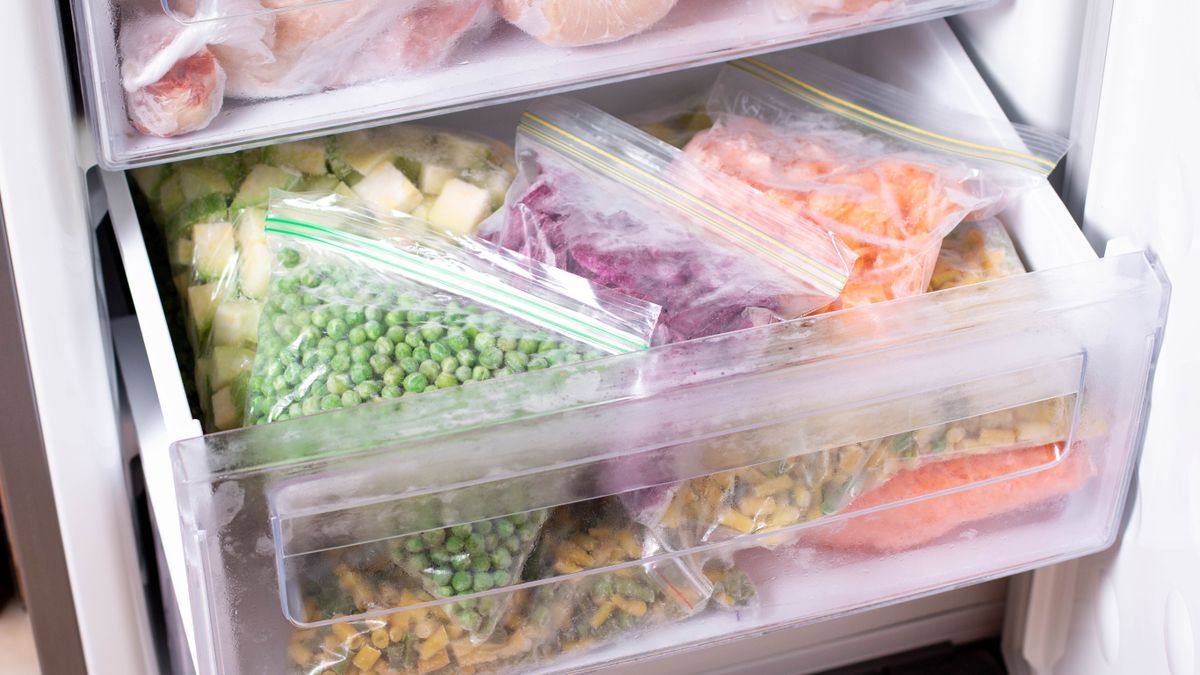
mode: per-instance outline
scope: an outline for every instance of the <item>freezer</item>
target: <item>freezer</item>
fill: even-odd
[[[317,415],[320,397],[271,412],[272,424],[241,428],[242,392],[255,353],[211,352],[192,336],[253,329],[259,310],[205,287],[219,275],[194,273],[203,252],[250,251],[237,226],[193,229],[181,240],[157,217],[165,161],[230,157],[294,188],[369,190],[367,161],[396,141],[386,124],[415,119],[438,150],[413,166],[387,161],[415,187],[409,205],[422,218],[468,229],[505,201],[503,183],[523,169],[486,137],[510,142],[524,115],[564,90],[667,140],[694,121],[694,103],[728,58],[877,30],[802,48],[951,108],[1003,120],[1000,103],[971,57],[989,63],[976,21],[905,24],[963,9],[970,3],[882,2],[870,11],[797,16],[781,2],[697,3],[595,48],[558,44],[513,17],[475,16],[453,54],[430,66],[300,91],[213,99],[212,122],[164,139],[138,129],[117,31],[162,12],[179,36],[214,35],[222,28],[283,21],[284,12],[237,14],[238,2],[75,3],[83,97],[91,126],[71,125],[64,83],[42,82],[36,110],[8,113],[26,127],[29,148],[53,136],[66,148],[23,176],[5,165],[0,184],[36,384],[61,376],[36,346],[55,332],[54,298],[69,298],[81,325],[83,385],[40,416],[76,607],[60,607],[82,636],[77,663],[178,672],[648,672],[665,667],[714,672],[808,672],[922,645],[995,636],[1004,621],[1005,656],[1013,672],[1068,672],[1096,656],[1076,638],[1090,615],[1113,616],[1111,591],[1071,614],[1072,594],[1091,593],[1096,577],[1073,575],[1120,551],[1147,425],[1172,288],[1157,253],[1118,240],[1099,258],[1051,185],[1043,180],[978,228],[965,226],[945,240],[929,293],[614,355],[571,349],[557,337],[516,340],[479,386],[468,384],[459,345],[413,389],[397,378],[394,401],[357,406],[383,390],[348,385],[349,407]],[[70,196],[51,207],[55,219],[90,226],[31,236],[29,198],[51,187]],[[1187,665],[1187,600],[1168,601],[1168,661]],[[329,148],[333,131],[360,144],[344,170],[303,148]],[[241,167],[217,191],[254,200]],[[354,0],[289,10],[297,17],[348,11]],[[1106,663],[1114,663],[1112,618],[1097,627]],[[83,538],[80,516],[90,510],[107,524]],[[56,284],[30,287],[28,279],[66,268]],[[986,281],[958,267],[1009,268]],[[467,208],[439,198],[450,180]],[[222,71],[235,63],[207,38]],[[980,133],[1017,137],[1002,121]],[[410,349],[443,349],[441,333]],[[121,552],[82,563],[96,546]],[[181,196],[197,184],[175,181]],[[171,309],[182,296],[191,313]]]

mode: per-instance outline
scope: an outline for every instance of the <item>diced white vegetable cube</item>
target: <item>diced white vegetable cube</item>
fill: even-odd
[[[198,334],[205,334],[211,326],[212,318],[222,290],[221,285],[217,283],[209,283],[192,286],[187,289],[188,306],[190,310],[193,325]]]
[[[403,173],[390,163],[383,163],[376,167],[353,187],[354,191],[364,200],[380,207],[408,213],[421,202],[423,195]]]
[[[267,163],[277,166],[292,168],[311,176],[318,176],[326,173],[326,143],[322,140],[308,140],[267,147],[264,151],[264,159]]]
[[[215,392],[212,397],[212,416],[216,429],[222,431],[236,428],[242,424],[242,411],[235,405],[232,388],[227,386]]]
[[[415,218],[429,223],[429,213],[437,199],[435,196],[427,195],[418,206],[414,208],[411,215]]]
[[[265,217],[265,211],[257,208],[243,210],[237,218],[236,227],[237,244],[240,248],[244,249],[257,244],[266,244],[267,238],[265,231],[266,224]]]
[[[270,279],[271,263],[270,249],[265,242],[257,242],[242,249],[239,258],[239,283],[242,294],[253,299],[264,299],[267,294]]]
[[[271,187],[285,190],[292,190],[301,183],[302,176],[299,172],[291,168],[271,166],[266,164],[258,164],[252,168],[231,203],[230,207],[233,211],[249,207],[266,207]]]
[[[194,249],[192,240],[185,238],[181,238],[174,241],[170,247],[170,264],[177,266],[189,266],[193,263]]]
[[[359,197],[352,188],[351,188],[343,182],[339,182],[333,190],[333,193],[345,197],[352,199],[358,199]]]
[[[228,268],[235,254],[235,238],[232,226],[229,222],[199,223],[193,226],[192,234],[193,252],[193,262],[196,274],[205,279],[214,279],[222,277]]]
[[[491,150],[487,144],[471,140],[450,134],[443,134],[438,137],[439,144],[444,148],[451,165],[461,168],[477,168],[486,162]]]
[[[446,183],[442,192],[428,213],[428,223],[462,234],[470,234],[491,212],[491,197],[487,191],[458,179],[452,179]]]
[[[218,305],[213,315],[212,338],[217,345],[229,345],[233,346],[257,344],[260,305],[256,302],[245,300],[228,300]]]
[[[210,375],[210,385],[214,391],[225,387],[241,374],[250,370],[253,360],[253,352],[240,347],[219,345],[214,347],[212,358],[212,371]]]
[[[427,195],[436,195],[440,194],[446,182],[457,177],[457,172],[448,167],[426,163],[422,166],[420,174],[419,185],[420,190]]]

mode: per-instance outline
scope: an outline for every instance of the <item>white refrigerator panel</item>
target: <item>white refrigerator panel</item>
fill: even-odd
[[[1022,667],[1036,673],[1105,674],[1140,672],[1180,675],[1200,673],[1200,459],[1187,423],[1200,405],[1195,383],[1200,371],[1195,345],[1200,342],[1200,202],[1195,193],[1200,180],[1200,133],[1195,126],[1200,104],[1200,55],[1194,35],[1200,27],[1200,6],[1192,2],[1148,3],[1119,0],[1112,3],[1112,18],[1095,121],[1096,131],[1086,175],[1085,232],[1094,243],[1121,237],[1132,246],[1148,245],[1159,253],[1175,289],[1153,394],[1147,434],[1126,530],[1119,545],[1106,553],[1036,573],[1031,605],[1045,610],[1031,613],[1023,635]]]

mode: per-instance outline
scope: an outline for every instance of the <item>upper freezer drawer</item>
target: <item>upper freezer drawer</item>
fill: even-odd
[[[633,77],[925,19],[987,4],[989,0],[671,0],[647,2],[582,2],[570,0],[437,0],[394,2],[367,0],[160,0],[75,0],[87,101],[102,167],[125,168],[312,135],[383,120],[400,120]]]
[[[1103,549],[1113,542],[1134,461],[1169,291],[1154,257],[1136,253],[496,381],[489,387],[464,388],[179,442],[173,455],[202,670],[206,672],[358,672],[487,670],[574,672],[743,636],[963,585]]]

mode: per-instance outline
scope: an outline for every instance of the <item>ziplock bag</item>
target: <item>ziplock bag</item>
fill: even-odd
[[[678,0],[497,0],[497,7],[504,19],[545,44],[558,47],[576,47],[614,42],[644,31],[666,16]]]
[[[706,94],[702,93],[662,107],[627,116],[625,120],[642,131],[677,148],[684,148],[696,134],[711,127],[713,123],[706,110]]]
[[[1048,400],[831,449],[816,451],[792,458],[683,481],[666,490],[645,490],[633,499],[624,500],[639,521],[649,526],[669,548],[678,550],[737,537],[774,531],[857,508],[856,499],[889,483],[899,472],[919,470],[931,464],[958,462],[968,467],[977,459],[987,464],[1011,451],[1065,441],[1069,433],[1073,408],[1071,397]],[[788,442],[787,426],[767,432],[736,434],[719,443],[706,446],[703,451],[733,457],[741,448]],[[776,546],[788,542],[792,537],[760,539],[764,546]],[[918,483],[911,497],[925,496],[935,489]]]
[[[732,62],[723,68],[709,97],[708,110],[716,122],[713,128],[696,136],[685,150],[695,161],[739,179],[836,234],[859,255],[842,296],[828,309],[839,309],[921,293],[928,287],[941,239],[965,218],[981,218],[1002,207],[1009,198],[1045,177],[1065,151],[1068,141],[1051,134],[935,107],[907,93],[812,56],[795,52]]]
[[[1026,271],[1004,226],[998,219],[991,219],[962,223],[943,240],[929,286],[930,292],[982,282],[1022,273]]]
[[[842,289],[852,257],[835,237],[732,180],[685,161],[679,151],[590,106],[570,98],[558,97],[537,102],[524,116],[517,132],[518,176],[508,194],[505,207],[480,226],[480,235],[505,247],[623,293],[662,306],[662,316],[653,343],[664,344],[731,331],[807,314],[831,302]]]
[[[269,290],[259,326],[258,349],[249,388],[246,418],[251,423],[267,422],[470,383],[647,347],[659,308],[593,286],[578,278],[533,263],[483,241],[447,232],[433,233],[422,222],[405,214],[374,208],[336,195],[306,196],[275,192],[268,209],[266,232],[274,259]]]

